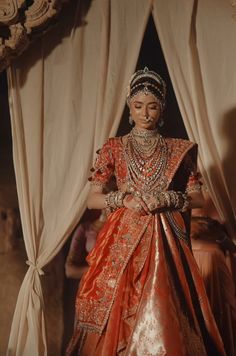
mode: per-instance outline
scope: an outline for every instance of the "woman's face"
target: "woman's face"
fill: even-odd
[[[132,98],[130,104],[130,114],[135,123],[136,128],[148,129],[150,130],[155,128],[160,117],[161,112],[161,108],[159,103],[155,97],[151,94],[139,93]]]

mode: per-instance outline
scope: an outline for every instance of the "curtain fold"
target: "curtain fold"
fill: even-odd
[[[20,290],[12,324],[7,354],[21,356],[40,356],[48,354],[47,347],[43,294],[41,283],[43,277],[43,269],[59,251],[83,212],[88,191],[87,177],[97,148],[99,148],[107,137],[115,134],[125,105],[125,93],[129,78],[135,68],[145,28],[151,11],[152,1],[135,0],[131,2],[124,0],[94,0],[90,2],[75,2],[64,16],[64,21],[44,37],[36,42],[8,70],[9,94],[13,143],[13,154],[20,210],[29,267]]]
[[[233,69],[236,61],[236,53],[235,44],[236,29],[235,22],[232,17],[232,10],[227,2],[221,1],[200,0],[184,0],[180,7],[178,0],[154,0],[152,12],[170,75],[187,132],[190,138],[199,144],[199,166],[211,195],[222,219],[226,224],[232,236],[235,235],[236,189],[235,183],[236,175],[236,169],[232,170],[235,148],[235,127],[236,107],[235,102],[236,80],[236,74]]]

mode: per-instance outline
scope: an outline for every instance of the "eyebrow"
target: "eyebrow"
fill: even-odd
[[[138,101],[134,101],[135,104],[145,104],[142,102]],[[151,102],[146,105],[155,104],[159,104],[155,101]]]

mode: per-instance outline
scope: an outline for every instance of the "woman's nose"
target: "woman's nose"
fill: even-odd
[[[142,112],[144,117],[145,115],[145,117],[148,116],[148,108],[145,106],[144,105]]]

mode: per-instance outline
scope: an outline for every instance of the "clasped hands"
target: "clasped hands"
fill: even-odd
[[[135,196],[131,194],[126,195],[123,200],[123,205],[127,208],[136,211],[140,212],[142,214],[150,214],[156,211],[162,211],[168,209],[178,210],[185,211],[189,206],[190,202],[190,198],[185,194],[181,192],[171,191],[159,192],[156,196],[144,195],[141,197]]]
[[[143,197],[139,197],[129,194],[127,195],[126,195],[123,201],[124,206],[129,209],[135,211],[137,211],[143,214],[150,214],[154,212],[156,210],[160,209],[160,210],[165,208],[165,206],[162,206],[160,203],[158,204],[155,198],[155,197],[143,200],[145,199]]]

